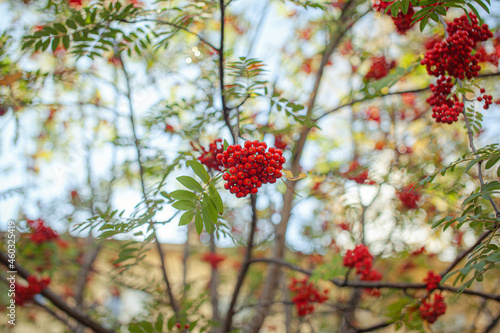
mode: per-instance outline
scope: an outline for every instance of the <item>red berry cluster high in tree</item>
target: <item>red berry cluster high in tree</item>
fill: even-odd
[[[205,165],[209,168],[218,171],[222,171],[222,166],[221,161],[217,159],[217,155],[223,152],[223,146],[222,139],[216,139],[214,142],[209,144],[209,151],[202,147],[202,155],[198,159],[201,163]]]
[[[412,4],[410,1],[407,13],[405,15],[400,8],[398,15],[395,17],[391,15],[390,9],[387,13],[392,19],[396,27],[397,32],[402,35],[406,33],[414,24],[412,24],[412,18],[415,12]],[[380,0],[375,0],[373,4],[373,8],[377,11],[383,13],[385,12],[386,8],[390,6],[394,2],[388,2]]]
[[[314,303],[323,303],[328,299],[326,295],[328,290],[324,290],[322,294],[312,283],[308,281],[308,276],[301,280],[292,277],[291,282],[288,287],[291,292],[295,294],[291,300],[295,304],[298,316],[301,317],[314,312],[315,307]]]
[[[481,67],[479,66],[480,58],[479,54],[472,54],[479,42],[482,42],[493,36],[486,23],[479,27],[477,18],[473,13],[469,13],[472,22],[470,23],[466,15],[456,19],[447,26],[448,37],[443,41],[435,43],[431,49],[427,51],[421,64],[426,66],[428,74],[438,77],[437,84],[430,86],[433,95],[426,101],[432,106],[433,113],[432,117],[436,119],[436,122],[441,122],[450,124],[458,120],[458,116],[464,106],[459,100],[456,94],[450,94],[453,87],[452,78],[463,80],[472,78],[478,76]],[[484,108],[487,109],[490,104],[486,104]],[[491,101],[488,97],[487,101]]]
[[[392,69],[396,66],[396,62],[393,60],[389,60],[384,57],[386,56],[382,56],[380,57],[376,57],[372,58],[372,63],[371,67],[369,71],[365,76],[366,81],[367,80],[378,80],[386,76],[389,72]]]
[[[232,145],[228,146],[227,150],[217,155],[217,160],[221,161],[223,165],[226,169],[223,178],[226,182],[224,187],[239,198],[247,196],[249,194],[257,194],[258,188],[267,183],[274,183],[282,176],[281,169],[286,160],[282,155],[282,150],[271,147],[266,151],[267,146],[266,143],[257,141],[246,141],[243,148],[241,145]]]
[[[46,278],[38,279],[35,276],[31,275],[27,277],[28,286],[20,285],[16,283],[16,287],[15,300],[16,304],[23,305],[33,299],[34,296],[38,294],[50,284],[50,278]]]

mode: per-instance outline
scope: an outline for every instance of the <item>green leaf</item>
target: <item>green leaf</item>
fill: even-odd
[[[198,234],[202,234],[201,233],[203,230],[203,222],[201,214],[199,210],[197,210],[195,214],[195,227]]]
[[[63,45],[66,50],[68,50],[70,46],[70,39],[68,35],[66,35],[62,37],[62,39]]]
[[[63,33],[67,33],[67,29],[63,24],[59,23],[54,23],[54,27],[59,31]]]
[[[435,11],[439,14],[445,16],[446,16],[447,12],[445,8],[441,6],[438,5],[434,7]]]
[[[59,37],[54,37],[56,38],[53,38],[51,46],[53,52],[55,52],[59,45],[60,39]]]
[[[496,155],[492,157],[488,160],[488,161],[485,166],[485,169],[489,169],[495,165],[500,159],[500,155]]]
[[[137,323],[133,323],[135,324],[129,324],[128,329],[130,333],[144,333],[143,329],[140,327],[139,327]]]
[[[205,226],[205,228],[209,233],[213,231],[213,225],[211,221],[210,216],[207,209],[207,205],[203,200],[201,209],[203,222]]]
[[[218,192],[212,184],[210,184],[209,187],[209,193],[210,197],[214,203],[216,207],[218,212],[222,214],[223,212],[223,203],[219,193]]]
[[[434,12],[430,12],[429,17],[436,22],[439,23],[439,18],[438,14],[437,14]]]
[[[194,193],[189,191],[183,190],[177,190],[170,193],[169,196],[177,200],[186,200],[196,202],[198,201],[198,196]]]
[[[393,17],[396,17],[398,15],[400,7],[400,2],[397,1],[395,2],[391,5],[391,13]]]
[[[477,3],[489,14],[490,12],[488,6],[483,2],[480,0],[473,0]]]
[[[187,188],[194,191],[198,192],[202,192],[203,190],[202,186],[193,178],[189,176],[181,176],[176,178],[179,182]]]
[[[160,313],[156,321],[154,326],[156,331],[159,332],[163,332],[163,315],[161,314]],[[119,3],[120,4],[118,1],[117,5],[117,7]]]
[[[67,20],[66,21],[66,25],[72,29],[76,29],[77,27],[76,23],[74,23],[76,22],[70,19],[69,19]]]
[[[409,8],[410,0],[402,0],[401,3],[401,11],[404,13],[402,14],[407,14]]]
[[[211,198],[208,195],[204,194],[203,195],[202,208],[205,207],[207,211],[208,215],[210,219],[213,223],[217,223],[218,219],[218,213],[215,205]]]
[[[191,160],[187,162],[187,165],[191,167],[195,173],[204,183],[208,183],[210,179],[210,177],[208,173],[205,169],[202,164],[194,160]]]
[[[185,200],[180,200],[182,201],[176,201],[176,202],[172,204],[172,207],[178,210],[190,210],[195,208],[196,206],[196,204],[194,202]]]
[[[191,210],[184,213],[181,217],[178,225],[181,226],[189,224],[192,220],[194,216],[195,212]]]

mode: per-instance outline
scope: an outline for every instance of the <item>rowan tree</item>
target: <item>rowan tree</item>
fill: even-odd
[[[40,325],[35,314],[44,311],[54,318],[44,331],[99,332],[317,332],[426,331],[494,332],[500,320],[498,278],[500,210],[499,85],[500,34],[494,4],[480,0],[308,1],[45,0],[5,1],[0,7],[6,13],[0,43],[1,210],[3,219],[15,221],[16,229],[5,228],[0,258],[6,271],[16,271],[15,296],[0,295],[5,311],[14,298],[18,321]],[[124,317],[124,292],[141,291],[140,312]],[[162,242],[183,243],[183,260],[172,266],[172,255]],[[16,235],[15,251],[9,251],[10,235]],[[2,322],[2,327],[18,331],[10,322]],[[100,293],[103,287],[109,291],[106,299]]]

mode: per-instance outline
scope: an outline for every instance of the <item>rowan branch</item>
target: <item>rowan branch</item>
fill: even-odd
[[[345,281],[345,279],[335,278],[325,280],[332,283],[339,288],[344,288],[348,287],[355,288],[382,288],[406,290],[414,289],[419,290],[426,289],[427,285],[423,283],[392,282],[382,281]],[[259,262],[273,264],[289,268],[289,269],[311,276],[314,271],[307,270],[294,265],[284,260],[271,258],[256,258],[251,260],[251,263],[257,263]],[[466,294],[480,297],[500,302],[500,294],[492,294],[480,291],[468,290],[468,289],[461,291],[457,288],[449,286],[444,286],[440,285],[435,289],[440,290]]]
[[[388,92],[388,93],[367,97],[362,98],[353,100],[340,105],[324,113],[318,117],[313,120],[317,121],[328,115],[346,107],[352,106],[356,104],[376,99],[380,98],[384,98],[389,96],[406,94],[409,93],[418,93],[425,92],[430,90],[429,86],[422,88],[418,88],[401,91]],[[488,78],[493,77],[500,76],[500,72],[496,73],[490,73],[479,75],[478,78]]]
[[[94,321],[87,316],[79,310],[71,307],[63,300],[57,295],[47,287],[39,293],[46,298],[57,308],[83,325],[93,330],[97,333],[114,333],[114,331],[109,329],[105,328],[98,323]],[[18,275],[26,280],[31,274],[23,267],[16,262],[15,263],[9,262],[8,256],[2,251],[0,251],[0,262],[11,271],[16,271]],[[10,265],[14,265],[14,269],[11,269]]]

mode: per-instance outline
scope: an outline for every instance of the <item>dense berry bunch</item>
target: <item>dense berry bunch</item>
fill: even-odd
[[[30,236],[31,240],[37,244],[39,244],[55,239],[59,237],[54,230],[44,224],[46,223],[41,219],[36,220],[27,220],[27,223],[31,230],[31,234]]]
[[[16,286],[15,301],[17,305],[23,305],[31,300],[35,295],[39,294],[42,290],[46,288],[50,282],[50,278],[43,278],[39,280],[34,276],[30,275],[27,279],[28,283],[28,286],[18,285],[16,282]]]
[[[343,260],[343,264],[345,267],[356,268],[356,272],[359,276],[361,281],[377,281],[381,280],[382,276],[376,269],[372,269],[373,257],[366,246],[362,244],[356,246],[354,250],[348,250],[345,255]],[[369,288],[364,289],[371,295],[376,296],[380,295],[379,289]]]
[[[426,66],[428,74],[438,77],[437,85],[430,85],[433,94],[427,101],[433,108],[433,117],[436,121],[450,124],[458,120],[458,116],[464,107],[463,103],[460,103],[456,95],[451,93],[453,85],[451,77],[462,80],[466,78],[469,79],[478,76],[480,68],[481,53],[472,54],[479,42],[485,41],[493,35],[486,24],[479,26],[477,17],[472,13],[470,13],[471,22],[470,23],[466,15],[456,19],[447,26],[448,37],[443,41],[433,43],[432,48],[427,51],[421,64]],[[489,104],[485,104],[485,109],[489,108]]]
[[[274,183],[282,176],[281,169],[286,160],[282,155],[282,150],[271,147],[266,151],[267,146],[266,143],[257,141],[246,141],[243,148],[241,145],[232,145],[228,146],[227,150],[217,155],[217,159],[221,162],[226,169],[223,178],[226,182],[224,187],[239,198],[247,196],[249,194],[257,194],[258,188],[267,183]]]
[[[207,262],[211,265],[213,269],[217,269],[220,263],[226,259],[226,258],[224,255],[213,252],[206,252],[208,253],[204,253],[201,259],[203,261]]]
[[[416,192],[413,188],[413,185],[409,185],[401,189],[397,194],[398,197],[406,208],[410,209],[414,209],[417,208],[417,203],[421,196],[420,194]]]
[[[436,122],[440,123],[441,122],[450,124],[458,120],[458,117],[464,106],[464,104],[460,102],[456,94],[451,94],[452,87],[454,86],[450,77],[441,76],[437,81],[436,85],[432,84],[431,83],[430,88],[433,93],[427,100],[427,101],[432,107],[433,112],[432,117],[436,119]],[[448,98],[449,94],[452,97]]]
[[[429,291],[433,290],[437,288],[441,280],[441,276],[437,274],[436,275],[433,271],[429,271],[427,276],[428,277],[424,278],[424,282],[426,282],[426,289]]]
[[[368,249],[365,245],[361,244],[356,246],[354,250],[348,250],[345,255],[343,259],[343,264],[345,267],[356,268],[358,274],[368,274],[372,267],[373,256],[370,253]]]
[[[314,312],[315,307],[313,303],[323,303],[328,299],[326,295],[328,290],[324,290],[322,294],[312,283],[308,282],[308,276],[301,280],[292,277],[292,281],[288,286],[290,291],[295,294],[291,300],[295,304],[298,316],[301,317]]]
[[[209,151],[202,147],[202,155],[198,159],[201,163],[205,165],[209,168],[218,171],[222,171],[222,163],[217,159],[217,155],[223,153],[223,146],[222,139],[216,139],[214,142],[209,144]]]
[[[386,56],[382,56],[380,57],[375,57],[372,59],[372,63],[371,67],[369,71],[365,76],[366,81],[367,80],[378,80],[384,77],[388,74],[390,70],[396,66],[396,62],[393,60],[389,61],[384,57]]]
[[[419,308],[420,315],[423,319],[432,324],[436,321],[438,317],[444,314],[446,310],[446,305],[444,302],[444,297],[440,294],[434,294],[434,301],[429,302],[425,299],[423,300],[421,305]]]

